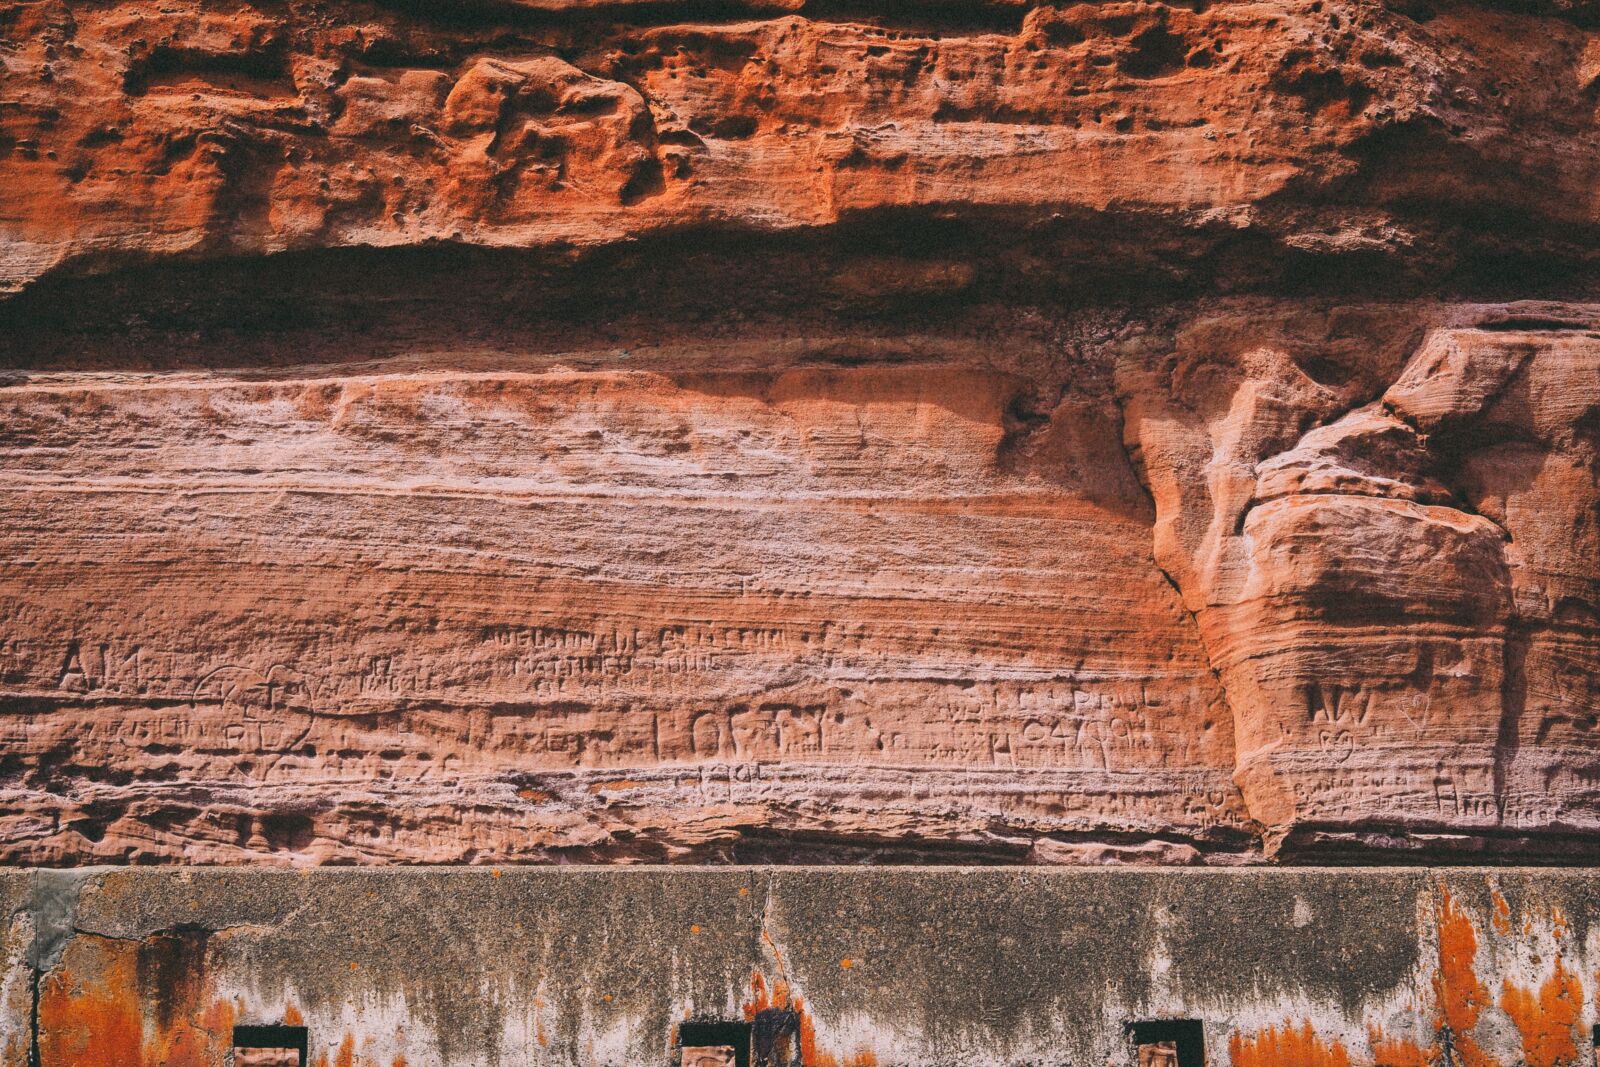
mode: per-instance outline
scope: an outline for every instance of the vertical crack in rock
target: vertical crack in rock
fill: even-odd
[[[1198,612],[1190,605],[1184,591],[1169,570],[1162,565],[1156,553],[1156,546],[1151,543],[1151,557],[1155,568],[1170,589],[1176,607],[1186,616],[1200,646],[1205,652],[1206,666],[1214,681],[1230,716],[1237,718],[1228,693],[1226,681],[1217,667],[1209,648],[1209,642]],[[1118,415],[1117,437],[1127,462],[1135,472],[1153,514],[1157,511],[1158,505],[1150,486],[1148,473],[1142,463],[1140,450],[1130,446],[1126,433],[1126,414],[1121,396],[1113,394],[1113,401]],[[1254,831],[1262,834],[1263,828],[1258,825]],[[1236,762],[1238,756],[1236,750],[1233,755]]]

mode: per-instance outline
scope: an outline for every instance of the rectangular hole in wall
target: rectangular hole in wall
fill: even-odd
[[[1593,1029],[1592,1034],[1592,1043],[1594,1060],[1596,1067],[1600,1067],[1600,1025],[1596,1025]]]
[[[750,1067],[751,1040],[752,1028],[749,1023],[710,1022],[683,1022],[678,1027],[679,1062],[675,1067]]]
[[[234,1026],[232,1038],[232,1067],[305,1067],[307,1059],[308,1037],[306,1027],[281,1025]]]
[[[1127,1024],[1126,1029],[1134,1044],[1139,1067],[1205,1067],[1202,1023],[1198,1020],[1184,1020],[1174,1019],[1134,1022]]]

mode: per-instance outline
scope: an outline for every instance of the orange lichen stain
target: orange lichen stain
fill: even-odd
[[[1500,1005],[1519,1031],[1527,1067],[1575,1067],[1580,1057],[1573,1029],[1579,1017],[1583,1000],[1582,984],[1576,975],[1566,969],[1558,954],[1552,975],[1543,983],[1537,994],[1506,979]]]
[[[535,1038],[538,1045],[542,1048],[548,1047],[548,1037],[542,1019],[536,1019],[535,1024]]]
[[[849,969],[853,967],[854,961],[849,957],[841,959],[840,963],[841,969]]]
[[[1569,931],[1569,925],[1563,911],[1558,907],[1553,907],[1552,912],[1553,934],[1557,939],[1564,937]]]
[[[137,976],[136,947],[128,943],[94,948],[86,939],[73,947],[86,946],[41,983],[38,1009],[41,1061],[90,1067],[139,1067],[143,1062],[144,1031],[141,1010],[135,994]]]
[[[691,934],[697,934],[701,932],[701,926],[698,924],[691,924],[690,929]]]
[[[1474,960],[1478,946],[1477,933],[1468,914],[1458,906],[1448,891],[1444,891],[1438,913],[1439,965],[1433,980],[1441,1027],[1448,1028],[1458,1067],[1492,1067],[1492,1061],[1469,1035],[1489,1001],[1489,993],[1475,973]]]
[[[518,790],[516,795],[521,799],[533,803],[543,803],[551,800],[551,794],[547,792],[540,790],[528,788]]]
[[[1372,1026],[1368,1031],[1375,1067],[1430,1067],[1430,1058],[1424,1049],[1409,1039],[1387,1037],[1380,1027]]]
[[[814,1022],[807,1011],[803,997],[793,995],[787,982],[778,981],[769,986],[763,973],[754,972],[751,979],[751,997],[743,1004],[743,1013],[747,1021],[753,1021],[759,1012],[773,1008],[786,1008],[793,1011],[797,1017],[800,1060],[804,1067],[876,1067],[876,1054],[869,1050],[860,1050],[842,1063],[835,1056],[820,1049],[817,1042]]]
[[[787,984],[780,981],[770,990],[764,975],[759,972],[753,972],[751,980],[751,996],[742,1006],[746,1021],[753,1021],[756,1015],[761,1011],[776,1007],[788,1007],[789,991]]]
[[[166,1029],[160,1029],[146,1042],[146,1060],[168,1067],[206,1067],[219,1061],[226,1043],[224,1035],[230,1035],[236,1018],[235,1006],[227,1000],[216,1000],[207,1006],[197,1021],[180,1015]]]
[[[742,898],[744,897],[748,897],[750,891],[748,887],[741,887],[738,891],[738,896]]]
[[[347,1033],[334,1057],[334,1067],[354,1067],[355,1057],[355,1041],[353,1035]]]
[[[1310,1022],[1306,1020],[1299,1029],[1286,1025],[1282,1031],[1270,1026],[1247,1039],[1236,1031],[1229,1040],[1230,1060],[1236,1067],[1351,1067],[1349,1054],[1341,1042],[1324,1043],[1315,1033]]]
[[[291,1003],[285,1006],[283,1018],[286,1025],[297,1026],[304,1024],[304,1018],[302,1014],[296,1006]]]
[[[1494,931],[1501,936],[1510,936],[1512,932],[1509,904],[1503,895],[1496,889],[1492,892],[1493,910],[1491,921]]]
[[[408,1067],[406,1058],[403,1054],[394,1056],[391,1067]]]
[[[358,962],[350,961],[349,968],[352,972],[360,970],[360,966]]]
[[[502,877],[502,870],[498,868],[491,869],[491,876],[494,878],[498,878]]]

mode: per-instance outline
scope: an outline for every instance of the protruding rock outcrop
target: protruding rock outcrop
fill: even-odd
[[[1600,653],[1589,617],[1600,567],[1593,541],[1597,511],[1594,383],[1600,375],[1600,338],[1585,330],[1526,330],[1511,322],[1494,328],[1434,330],[1379,400],[1337,416],[1337,394],[1298,370],[1285,352],[1252,354],[1243,368],[1220,368],[1201,388],[1157,398],[1158,410],[1189,400],[1201,416],[1183,430],[1152,414],[1130,428],[1157,486],[1158,557],[1175,575],[1198,619],[1237,718],[1238,784],[1271,838],[1289,833],[1380,842],[1399,829],[1448,835],[1527,828],[1588,832],[1596,828],[1589,735],[1596,723],[1576,707],[1592,707]],[[1274,454],[1308,422],[1320,423]]]

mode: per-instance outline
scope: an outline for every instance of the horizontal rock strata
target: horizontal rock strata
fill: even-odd
[[[92,267],[120,257],[454,241],[492,246],[589,245],[690,225],[817,226],[882,208],[1009,207],[1033,214],[1133,210],[1226,229],[1254,227],[1295,249],[1338,252],[1406,251],[1429,234],[1403,217],[1418,200],[1580,232],[1592,231],[1599,162],[1584,143],[1593,133],[1597,49],[1571,17],[1442,2],[1395,10],[1367,0],[1197,4],[865,3],[735,0],[708,12],[671,0],[641,2],[218,4],[33,0],[4,8],[5,131],[0,158],[0,287],[15,288],[60,267]]]
[[[0,855],[10,862],[469,862],[697,859],[1228,863],[1474,855],[1593,859],[1600,803],[1600,275],[1595,272],[1596,45],[1585,6],[1463,3],[843,3],[832,0],[216,4],[38,0],[0,6]]]

